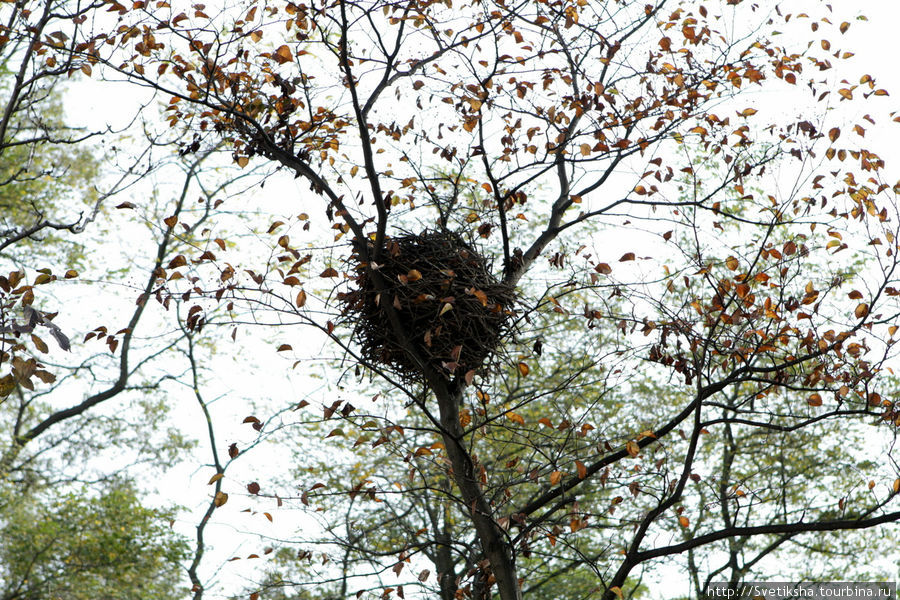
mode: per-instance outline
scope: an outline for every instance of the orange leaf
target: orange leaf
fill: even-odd
[[[822,398],[820,394],[816,393],[812,393],[808,398],[807,402],[810,406],[817,407],[822,405]]]
[[[305,304],[307,300],[307,295],[304,290],[301,289],[296,298],[296,304],[298,308],[302,308]]]
[[[507,419],[513,422],[524,426],[525,422],[523,417],[517,413],[513,412],[507,412],[506,415]]]
[[[584,479],[587,475],[587,469],[585,465],[580,461],[576,459],[575,463],[578,476],[580,479]]]
[[[519,373],[524,377],[528,376],[530,372],[530,368],[527,364],[523,362],[519,362],[517,366],[518,368]]]
[[[680,525],[684,528],[688,527],[690,523],[688,518],[684,516],[680,516],[678,520]]]
[[[287,45],[281,45],[275,52],[271,57],[279,64],[283,64],[292,61],[293,59],[290,49]]]
[[[737,258],[733,256],[729,256],[725,262],[726,266],[729,270],[734,271],[739,267],[739,262]]]
[[[550,475],[550,479],[551,485],[557,485],[561,479],[562,475],[562,471],[554,470]]]

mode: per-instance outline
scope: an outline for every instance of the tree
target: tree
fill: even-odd
[[[826,103],[876,101],[885,93],[867,73],[854,84],[832,80],[840,37],[852,25],[823,5],[815,16],[789,14],[776,4],[672,2],[486,1],[464,4],[442,1],[329,0],[229,6],[209,16],[204,6],[106,2],[118,21],[67,53],[88,65],[169,95],[167,122],[182,134],[185,153],[225,139],[239,167],[261,159],[309,183],[298,210],[302,232],[272,223],[275,253],[262,266],[194,256],[211,264],[210,297],[276,310],[319,329],[351,359],[393,387],[386,407],[356,451],[414,443],[404,464],[414,469],[416,456],[436,456],[422,495],[425,513],[452,502],[469,538],[452,561],[466,568],[439,583],[443,595],[519,600],[529,584],[528,552],[541,545],[545,574],[580,566],[592,576],[580,593],[612,598],[633,593],[644,564],[729,540],[873,528],[899,520],[896,468],[874,469],[871,489],[842,498],[812,487],[807,495],[751,496],[723,470],[716,497],[721,506],[760,517],[697,528],[705,436],[788,435],[793,441],[821,435],[828,422],[849,428],[878,419],[887,438],[899,422],[887,370],[895,335],[896,193],[877,154],[859,145],[871,113],[849,127],[833,120]],[[414,471],[412,482],[360,480],[310,485],[299,501],[312,504],[322,494],[342,494],[387,525],[381,497],[419,494]],[[794,120],[748,104],[747,89],[803,98],[810,109]],[[604,344],[588,361],[571,360],[568,343],[545,344],[577,315],[591,344]],[[394,575],[408,587],[425,583],[401,576],[414,559],[437,563],[443,543],[427,526],[428,548],[401,548]],[[308,257],[297,240],[314,233],[308,213],[325,215],[338,245]],[[636,376],[651,376],[668,403],[645,412]],[[389,549],[379,530],[345,533],[344,542]],[[353,405],[340,398],[324,405],[324,417],[356,422]],[[584,390],[580,405],[547,401],[548,391]],[[616,394],[629,409],[611,417],[602,411],[604,395]],[[509,378],[523,383],[507,404],[494,401]],[[160,302],[186,293],[176,281]],[[385,595],[399,591],[386,580],[373,584]],[[672,524],[691,533],[686,539],[671,539]]]
[[[4,583],[3,600],[57,598],[85,599],[100,596],[126,599],[151,596],[157,598],[182,598],[184,590],[177,586],[179,565],[187,550],[184,540],[171,531],[167,522],[173,514],[148,509],[142,506],[134,488],[126,482],[117,482],[98,497],[73,492],[42,502],[33,497],[4,500],[0,578]]]

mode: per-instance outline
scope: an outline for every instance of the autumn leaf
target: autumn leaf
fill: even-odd
[[[220,491],[215,494],[214,500],[214,504],[216,508],[223,506],[228,500],[228,494]]]
[[[220,472],[218,472],[212,476],[208,482],[208,485],[211,485],[220,480],[224,477],[224,473]]]
[[[506,418],[511,421],[520,425],[525,425],[525,421],[523,417],[517,413],[511,411],[506,413]]]
[[[530,372],[530,367],[524,362],[520,361],[517,366],[519,372],[522,377],[527,377]]]
[[[678,521],[681,527],[685,528],[689,527],[690,522],[688,518],[687,517],[682,515],[683,516],[679,516]]]
[[[576,469],[579,479],[585,479],[587,476],[587,468],[581,460],[576,460],[575,463]]]
[[[549,477],[551,485],[557,485],[560,481],[562,476],[562,472],[558,470],[554,470]]]
[[[281,45],[272,55],[273,60],[279,64],[284,64],[293,60],[293,57],[290,48],[286,45]]]
[[[619,262],[623,262],[636,260],[635,259],[635,255],[633,252],[629,252],[625,254],[619,259]]]
[[[629,440],[626,444],[626,450],[629,455],[633,458],[637,457],[640,453],[640,447],[634,440]]]

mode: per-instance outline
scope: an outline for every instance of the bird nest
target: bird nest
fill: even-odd
[[[337,297],[344,305],[343,313],[355,324],[355,338],[365,362],[382,367],[406,380],[421,380],[420,359],[450,377],[481,368],[497,347],[511,316],[515,297],[513,291],[493,276],[485,259],[455,233],[426,231],[419,235],[407,234],[386,239],[377,264],[367,265],[357,256],[355,287]]]

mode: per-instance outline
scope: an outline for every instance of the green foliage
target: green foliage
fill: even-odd
[[[0,141],[0,232],[28,229],[43,221],[69,226],[92,216],[98,197],[95,186],[100,176],[101,158],[85,144],[67,141],[85,136],[85,132],[74,130],[66,125],[61,91],[55,87],[32,94],[33,105],[20,107],[13,113],[6,139]],[[4,256],[17,261],[27,260],[32,267],[39,260],[59,260],[67,266],[77,267],[84,258],[82,245],[70,237],[62,236],[51,229],[42,231],[3,251]],[[9,92],[0,88],[0,98],[5,98]]]
[[[114,482],[102,494],[90,497],[85,489],[70,492],[60,497],[30,497],[8,498],[3,513],[0,534],[0,579],[6,598],[86,600],[100,598],[112,600],[169,599],[184,598],[184,591],[178,564],[186,555],[186,542],[171,531],[168,522],[174,513],[145,508],[135,488],[128,482]]]

